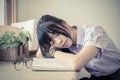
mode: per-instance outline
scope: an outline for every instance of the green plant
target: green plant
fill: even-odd
[[[1,35],[0,36],[0,46],[5,47],[3,48],[10,47],[13,48],[11,47],[16,47],[22,44],[24,44],[29,40],[31,40],[31,36],[28,31],[26,31],[22,29],[21,31],[17,33],[8,31],[4,33]]]

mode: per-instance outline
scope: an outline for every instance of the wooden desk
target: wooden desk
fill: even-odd
[[[42,71],[38,72],[39,71],[36,72],[31,70],[31,69],[32,68],[28,69],[24,67],[21,71],[16,71],[14,68],[13,64],[12,63],[4,62],[0,62],[0,80],[77,80],[78,78],[79,72],[51,72],[47,71],[49,72],[45,71],[46,72]]]

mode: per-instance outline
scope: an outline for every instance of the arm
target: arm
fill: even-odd
[[[93,46],[87,46],[85,47],[77,54],[76,55],[62,52],[58,51],[57,50],[54,56],[58,61],[65,65],[74,70],[78,70],[82,68],[82,66],[83,68],[85,64],[86,64],[93,58],[98,54],[99,49]]]
[[[36,54],[36,57],[39,58],[44,58],[44,57],[41,52],[40,48],[39,48]]]

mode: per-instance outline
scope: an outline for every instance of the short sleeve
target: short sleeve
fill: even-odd
[[[108,48],[110,41],[111,43],[110,39],[111,40],[103,28],[99,26],[93,26],[89,27],[86,27],[85,34],[84,43],[83,41],[84,47],[90,45],[94,46],[98,48],[100,48],[100,53],[104,53],[103,52],[106,48],[107,50],[107,46]]]

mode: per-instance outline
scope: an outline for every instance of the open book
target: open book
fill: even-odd
[[[58,62],[56,59],[52,58],[33,58],[32,69],[34,71],[44,71],[42,70],[47,71],[75,71],[71,69]]]

